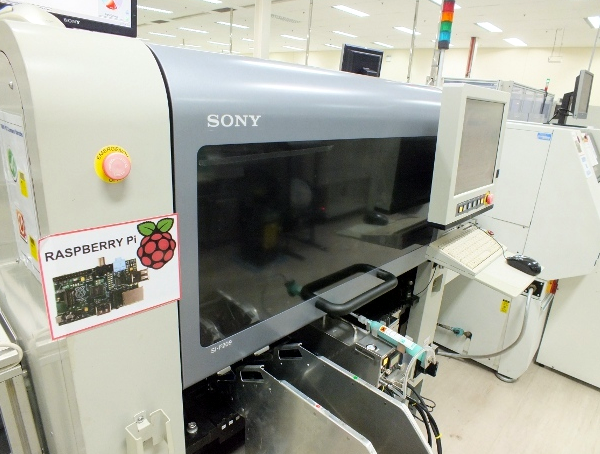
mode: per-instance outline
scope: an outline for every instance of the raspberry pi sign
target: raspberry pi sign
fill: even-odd
[[[177,214],[172,214],[111,225],[51,235],[40,240],[38,247],[40,260],[41,276],[52,338],[56,339],[138,313],[163,304],[180,299],[180,280]]]
[[[137,226],[138,231],[143,237],[139,249],[138,247],[137,255],[142,265],[158,270],[173,258],[176,247],[176,243],[169,231],[173,227],[174,221],[172,218],[164,218],[157,222],[147,221],[142,223]]]

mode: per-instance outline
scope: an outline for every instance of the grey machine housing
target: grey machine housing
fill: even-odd
[[[235,334],[224,340],[228,348],[216,349],[200,345],[198,204],[196,191],[198,150],[210,145],[400,137],[436,137],[438,127],[441,93],[437,88],[399,83],[351,74],[262,60],[150,45],[164,76],[171,108],[174,198],[176,210],[179,214],[180,238],[185,239],[185,247],[181,248],[181,271],[180,332],[184,389],[250,355],[324,315],[315,305],[314,297]],[[412,269],[424,261],[421,254],[397,269],[396,274]],[[374,264],[381,267],[390,261],[387,257],[385,262]]]

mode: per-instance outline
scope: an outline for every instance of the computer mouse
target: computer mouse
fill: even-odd
[[[529,275],[535,276],[539,274],[542,270],[540,264],[533,258],[521,255],[514,255],[516,256],[508,257],[506,260],[509,265]]]
[[[387,216],[381,213],[374,211],[369,211],[367,212],[366,212],[363,219],[366,224],[379,225],[386,225],[390,222]]]

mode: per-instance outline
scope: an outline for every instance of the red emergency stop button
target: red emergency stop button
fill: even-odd
[[[493,204],[494,200],[494,195],[491,193],[487,193],[485,197],[484,203],[487,205],[489,205]]]
[[[105,175],[109,178],[113,180],[118,181],[122,180],[128,176],[130,172],[131,168],[131,162],[129,158],[125,155],[121,153],[117,152],[113,152],[105,157],[103,161],[102,168]]]
[[[131,159],[129,154],[122,148],[118,146],[109,146],[105,147],[97,153],[94,164],[97,175],[104,181],[108,183],[118,183],[124,180],[129,174],[131,170]]]

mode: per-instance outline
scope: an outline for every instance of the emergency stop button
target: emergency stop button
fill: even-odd
[[[125,178],[129,175],[131,168],[131,163],[129,158],[123,154],[115,152],[108,155],[104,160],[102,166],[104,172],[107,177],[116,181],[119,181]]]
[[[98,176],[104,181],[110,183],[117,183],[123,181],[129,174],[131,170],[131,159],[128,153],[122,148],[118,146],[107,146],[98,152],[95,159],[95,169]]]
[[[494,200],[494,195],[491,193],[487,193],[485,197],[485,201],[484,201],[486,205],[490,205],[493,204]]]

